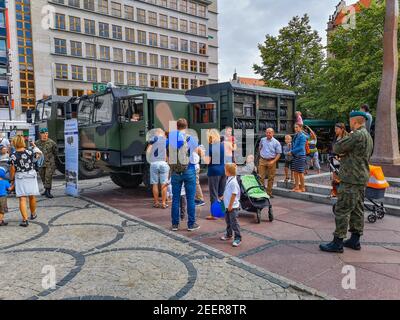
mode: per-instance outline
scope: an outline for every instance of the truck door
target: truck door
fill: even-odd
[[[148,113],[148,103],[146,94],[136,95],[119,98],[119,108],[120,136],[121,165],[131,165],[144,163],[145,159],[146,135],[149,128]]]

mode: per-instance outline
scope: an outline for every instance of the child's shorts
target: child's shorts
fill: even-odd
[[[7,211],[7,197],[0,197],[0,213],[3,214]]]
[[[285,168],[287,168],[291,169],[292,167],[292,161],[285,161]]]

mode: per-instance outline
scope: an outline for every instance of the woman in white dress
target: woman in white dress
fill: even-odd
[[[42,156],[42,152],[31,142],[33,149],[27,149],[24,137],[19,135],[14,138],[13,143],[15,150],[10,157],[10,169],[11,177],[15,182],[16,197],[19,198],[19,204],[20,210],[23,220],[20,226],[23,227],[28,227],[27,198],[29,199],[29,205],[31,214],[30,219],[33,220],[37,218],[36,211],[36,196],[40,195],[37,179],[37,174],[34,168],[34,160]]]

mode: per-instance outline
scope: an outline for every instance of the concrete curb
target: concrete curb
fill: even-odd
[[[79,198],[92,204],[120,215],[130,220],[132,220],[172,238],[199,248],[213,256],[222,259],[227,259],[229,263],[267,280],[284,288],[293,290],[296,292],[304,292],[313,297],[320,298],[326,300],[337,300],[336,298],[332,297],[327,294],[276,274],[259,267],[207,245],[174,232],[167,230],[162,227],[126,213],[120,210],[82,195],[80,195]]]

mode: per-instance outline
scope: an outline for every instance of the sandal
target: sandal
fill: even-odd
[[[153,208],[160,208],[160,205],[159,204],[155,204],[154,203]]]
[[[28,227],[29,225],[29,224],[28,220],[24,221],[18,225],[21,227]]]
[[[31,213],[30,220],[35,220],[37,218],[37,214],[34,215],[32,214]]]
[[[169,205],[167,204],[161,206],[162,209],[166,209],[169,208]]]
[[[9,224],[3,220],[2,220],[0,224],[0,227],[5,226],[7,226]]]

